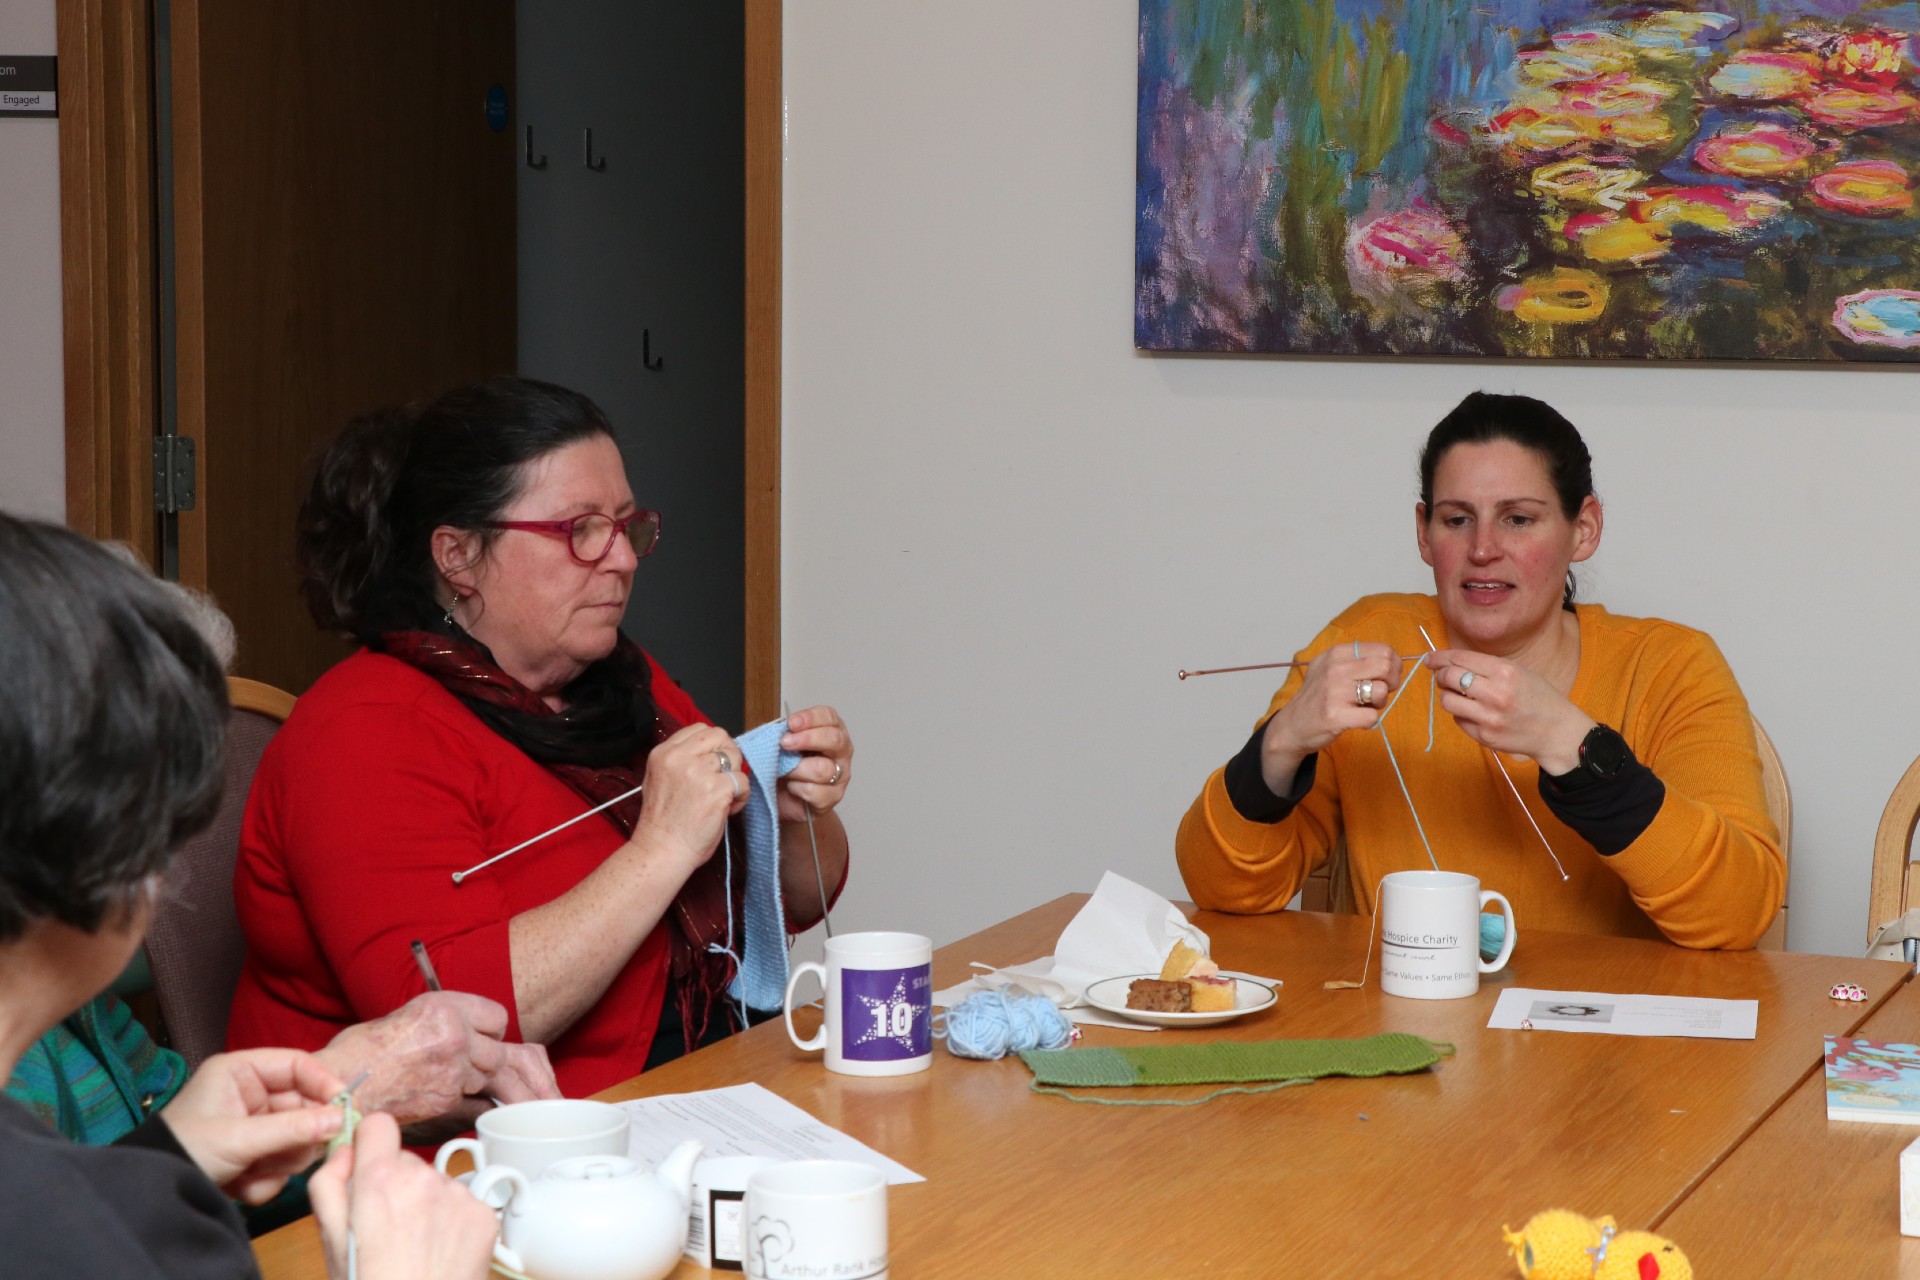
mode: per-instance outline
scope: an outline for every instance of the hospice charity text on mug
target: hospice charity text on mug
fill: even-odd
[[[1381,990],[1387,994],[1420,999],[1451,999],[1475,995],[1481,974],[1496,972],[1507,964],[1517,938],[1511,906],[1500,893],[1481,890],[1478,879],[1462,873],[1433,871],[1399,871],[1381,878],[1378,904],[1381,941]],[[1480,958],[1480,918],[1483,907],[1498,902],[1505,919],[1504,937],[1498,955],[1488,962]]]
[[[809,962],[795,966],[785,993],[786,1026],[791,1038],[802,1050],[825,1050],[825,1065],[831,1070],[849,1075],[892,1076],[927,1070],[932,1060],[931,995],[931,941],[926,936],[899,932],[865,932],[840,934],[825,941],[825,965]],[[818,975],[824,986],[824,1020],[813,1038],[804,1040],[795,1032],[792,1015],[797,985],[809,971]]]
[[[783,1163],[754,1173],[748,1178],[744,1202],[746,1241],[745,1274],[753,1280],[888,1280],[889,1260],[886,1175],[872,1166],[847,1161],[812,1160]]]

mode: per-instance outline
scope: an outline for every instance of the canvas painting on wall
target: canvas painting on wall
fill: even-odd
[[[1544,0],[1140,0],[1135,343],[1144,350],[1611,359],[1866,361],[1920,359],[1920,85],[1915,69],[1920,3],[1865,0],[1711,0],[1682,8]]]

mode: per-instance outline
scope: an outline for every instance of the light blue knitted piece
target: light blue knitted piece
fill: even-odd
[[[750,769],[750,793],[744,813],[747,850],[744,951],[728,994],[757,1010],[781,1009],[789,972],[785,914],[781,896],[777,779],[789,775],[802,759],[801,754],[780,749],[779,742],[786,732],[786,721],[777,719],[739,736],[737,742]]]

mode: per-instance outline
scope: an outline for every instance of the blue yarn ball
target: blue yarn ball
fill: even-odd
[[[1498,956],[1504,943],[1506,928],[1506,921],[1504,915],[1485,913],[1479,916],[1479,953],[1482,961],[1491,961]]]
[[[989,1061],[1031,1049],[1061,1049],[1067,1047],[1073,1036],[1071,1021],[1049,1000],[1036,995],[998,991],[976,992],[947,1011],[942,1032],[953,1055]]]

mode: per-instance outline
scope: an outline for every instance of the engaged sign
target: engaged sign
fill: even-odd
[[[56,58],[50,55],[30,56],[0,55],[0,117],[56,117]]]

